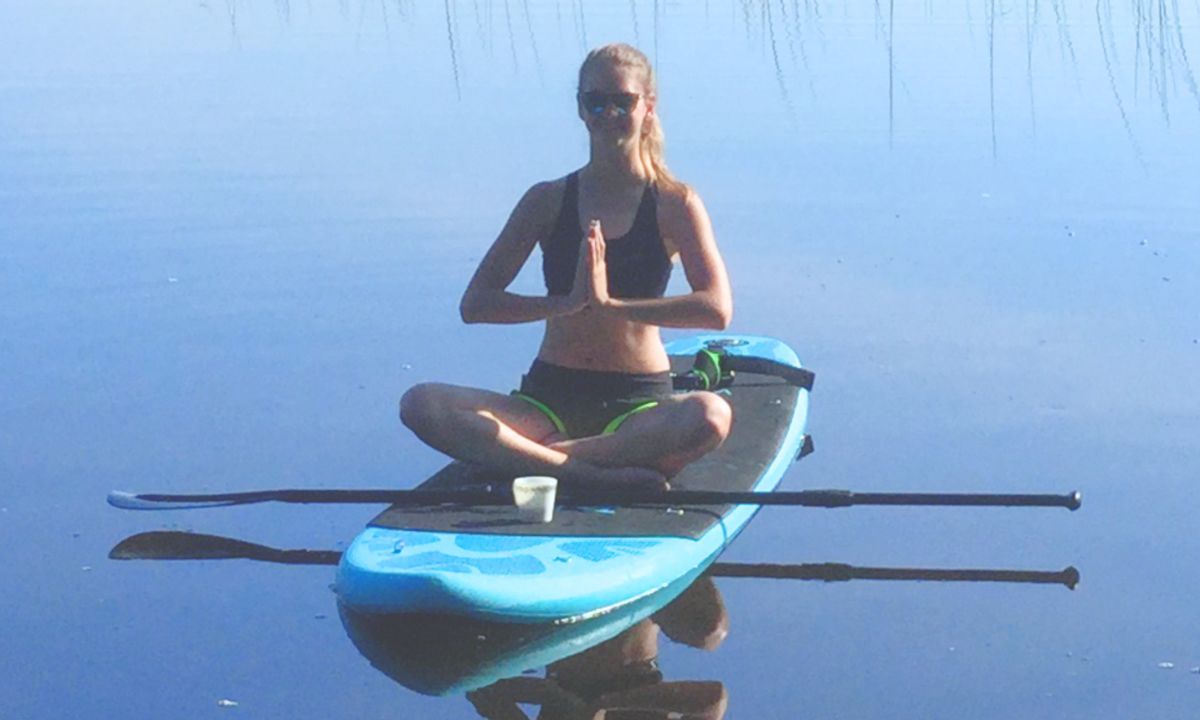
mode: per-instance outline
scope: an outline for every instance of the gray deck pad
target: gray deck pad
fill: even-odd
[[[698,538],[718,521],[732,506],[642,507],[597,508],[557,507],[551,523],[530,523],[519,520],[514,507],[478,507],[454,505],[390,507],[370,522],[372,526],[399,529],[462,533],[545,536],[670,536]],[[752,490],[782,447],[801,390],[775,377],[739,372],[728,391],[734,419],[729,437],[721,447],[687,466],[672,482],[673,489],[740,491]],[[443,489],[463,486],[504,485],[512,480],[482,467],[454,461],[420,485],[420,489]],[[691,366],[692,358],[672,357],[673,370],[684,371]]]

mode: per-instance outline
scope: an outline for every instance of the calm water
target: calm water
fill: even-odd
[[[1200,696],[1197,499],[1200,350],[1200,4],[1192,0],[976,0],[909,2],[488,2],[15,2],[0,4],[0,578],[0,717],[22,720],[66,717],[471,718],[463,697],[431,698],[400,687],[361,657],[339,623],[329,566],[293,567],[244,561],[155,563],[108,561],[111,546],[140,530],[197,530],[285,548],[341,548],[375,509],[265,506],[171,514],[120,513],[103,504],[108,489],[208,491],[274,487],[410,487],[444,461],[400,430],[395,401],[409,384],[432,378],[509,389],[531,358],[538,327],[462,327],[455,306],[474,265],[526,186],[582,165],[587,141],[572,104],[574,72],[587,47],[617,39],[640,44],[658,63],[669,162],[705,198],[735,284],[735,331],[782,337],[818,372],[811,425],[819,450],[791,472],[784,486],[916,491],[1084,491],[1084,510],[767,509],[724,557],[726,561],[1081,570],[1079,589],[1030,585],[717,580],[731,623],[727,641],[708,653],[662,639],[659,662],[667,679],[722,682],[731,717],[1193,718]],[[537,291],[536,266],[517,283]]]

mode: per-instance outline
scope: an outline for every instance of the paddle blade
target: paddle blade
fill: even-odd
[[[110,550],[109,558],[121,560],[140,559],[158,559],[185,560],[242,558],[256,554],[258,547],[252,543],[214,536],[173,531],[151,531],[134,535],[123,540]]]
[[[232,538],[197,533],[173,531],[151,531],[137,534],[123,540],[110,551],[109,558],[119,560],[208,560],[243,559],[293,565],[337,565],[341,555],[340,551],[309,550],[301,549],[284,550]]]
[[[158,510],[187,509],[228,506],[236,503],[229,501],[182,501],[158,499],[154,497],[127,492],[114,490],[107,495],[107,502],[113,507],[130,510]]]

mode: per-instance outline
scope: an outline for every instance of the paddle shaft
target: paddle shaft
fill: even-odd
[[[864,505],[977,506],[1062,507],[1072,510],[1080,508],[1081,498],[1078,492],[1063,495],[1045,494],[858,493],[842,490],[781,491],[775,492],[733,492],[681,489],[668,491],[619,489],[590,490],[572,489],[559,494],[558,505],[663,505],[667,506],[740,504],[834,508]],[[514,504],[509,491],[469,490],[313,489],[284,489],[276,490],[209,494],[142,494],[112,493],[109,503],[129,509],[162,509],[275,502],[309,504],[379,503],[412,506],[451,504],[485,506],[501,506]],[[138,505],[119,500],[113,498],[134,498]]]
[[[718,577],[772,579],[821,580],[828,582],[858,580],[906,580],[952,582],[996,582],[1064,585],[1073,590],[1080,580],[1079,571],[1072,566],[1060,571],[1005,570],[862,567],[839,563],[787,564],[753,564],[716,562],[707,570],[708,574]]]
[[[1073,566],[1057,571],[864,567],[838,563],[786,564],[715,562],[705,572],[713,577],[837,581],[861,580],[1024,583],[1037,584],[1061,584],[1073,590],[1079,580],[1079,573]],[[109,558],[119,560],[198,560],[245,559],[289,565],[338,565],[342,552],[334,550],[280,549],[227,537],[175,531],[150,531],[126,538],[111,550]]]

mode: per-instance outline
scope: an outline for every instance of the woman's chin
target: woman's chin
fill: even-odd
[[[597,128],[591,133],[593,138],[605,144],[617,147],[627,147],[636,144],[637,138],[636,134],[628,133],[622,128]]]

